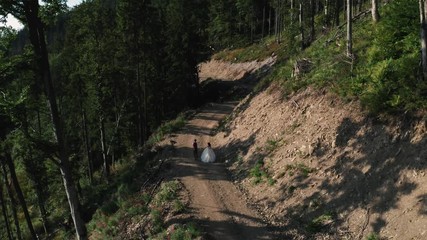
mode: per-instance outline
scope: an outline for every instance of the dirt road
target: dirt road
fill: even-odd
[[[212,140],[210,136],[212,129],[216,127],[219,121],[232,111],[237,102],[227,102],[229,103],[211,104],[202,109],[186,126],[182,132],[175,135],[170,138],[176,141],[175,149],[172,158],[172,167],[173,177],[179,180],[184,186],[186,193],[189,197],[189,206],[190,212],[188,218],[202,226],[207,233],[207,239],[214,239],[222,240],[233,239],[276,239],[263,222],[257,212],[250,208],[248,206],[244,196],[233,183],[220,157],[216,163],[203,163],[199,160],[195,162],[192,151],[192,143],[195,138],[199,143],[199,155],[208,142]],[[215,142],[211,142],[213,148],[215,151]]]

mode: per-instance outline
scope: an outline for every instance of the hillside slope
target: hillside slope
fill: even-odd
[[[237,180],[250,198],[273,224],[286,226],[302,238],[329,239],[364,239],[368,236],[379,236],[383,239],[427,239],[427,232],[424,227],[427,226],[427,189],[426,183],[427,155],[426,119],[421,112],[418,116],[386,117],[369,117],[359,106],[358,102],[345,103],[324,91],[308,88],[290,96],[284,97],[279,88],[273,85],[266,90],[255,95],[249,96],[239,104],[223,124],[212,142],[218,147],[220,159],[228,163]]]

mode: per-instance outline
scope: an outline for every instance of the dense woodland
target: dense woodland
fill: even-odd
[[[427,75],[426,28],[426,13],[427,3],[423,0],[238,0],[88,0],[69,10],[63,0],[46,0],[41,6],[38,0],[15,1],[0,0],[0,19],[10,13],[26,26],[22,31],[1,27],[0,32],[0,217],[0,239],[30,239],[45,238],[59,231],[83,240],[89,235],[86,225],[102,202],[96,194],[116,180],[114,170],[139,155],[152,133],[167,120],[175,118],[182,110],[198,107],[203,101],[200,96],[197,64],[207,59],[214,52],[257,44],[269,39],[285,46],[286,52],[282,59],[308,48],[319,36],[335,29],[345,29],[345,53],[354,73],[352,85],[345,89],[347,95],[361,95],[374,110],[424,108],[425,83],[421,79]],[[369,21],[377,30],[373,32],[373,42],[364,45],[371,47],[365,60],[358,62],[358,49],[353,49],[352,24],[369,15]],[[363,71],[369,66],[371,72]]]

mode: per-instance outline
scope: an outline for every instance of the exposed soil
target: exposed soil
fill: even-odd
[[[182,132],[170,137],[164,144],[170,144],[169,139],[176,141],[175,150],[169,156],[174,160],[171,175],[182,182],[189,200],[189,213],[170,220],[170,224],[176,221],[195,221],[205,228],[209,238],[216,239],[363,239],[374,233],[385,239],[427,239],[427,186],[423,183],[427,182],[427,124],[424,112],[411,116],[406,114],[398,117],[369,117],[359,106],[358,102],[345,103],[327,92],[310,88],[286,97],[274,86],[270,86],[267,90],[247,96],[243,101],[208,104],[198,112]],[[210,141],[217,155],[218,163],[206,164],[193,160],[191,145],[195,138],[203,148]],[[209,78],[214,78],[217,69],[219,79],[240,80],[237,76],[249,77],[253,69],[225,74],[217,61],[203,66],[201,76],[207,76],[203,69],[209,69]],[[258,179],[249,173],[257,163],[263,173]],[[212,132],[224,117],[218,133]],[[235,71],[233,66],[226,71]]]
[[[204,228],[207,233],[208,239],[272,239],[271,235],[257,212],[247,206],[246,199],[233,183],[223,163],[203,163],[193,158],[192,145],[193,139],[197,139],[200,146],[206,146],[210,141],[214,147],[216,142],[210,136],[210,132],[217,124],[219,119],[221,119],[232,111],[236,103],[230,102],[231,103],[212,104],[202,109],[188,124],[184,131],[171,138],[176,142],[173,158],[172,176],[183,184],[186,193],[189,197],[189,212],[184,216],[180,216],[176,219],[170,219],[168,225],[177,222],[194,221]]]

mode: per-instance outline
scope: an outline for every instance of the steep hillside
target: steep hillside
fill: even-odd
[[[415,116],[389,117],[369,117],[359,106],[359,102],[343,102],[325,91],[308,88],[285,98],[279,88],[273,85],[267,89],[243,100],[219,127],[219,131],[212,142],[218,150],[221,161],[228,163],[238,183],[260,210],[273,224],[285,226],[302,238],[329,239],[365,239],[365,237],[380,237],[386,239],[425,239],[427,234],[424,228],[427,224],[427,194],[426,177],[427,162],[426,135],[427,125],[424,112]]]

